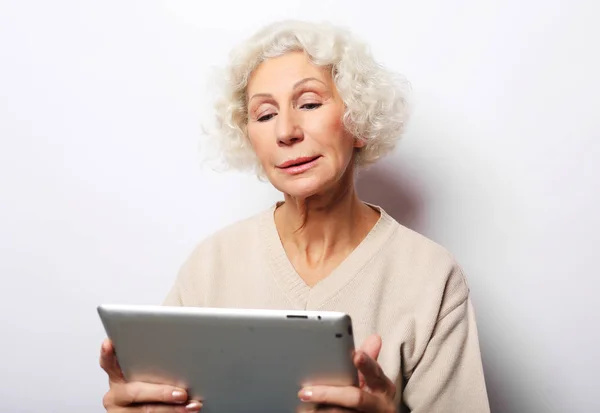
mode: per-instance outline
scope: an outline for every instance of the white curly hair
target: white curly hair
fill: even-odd
[[[366,45],[354,37],[349,31],[331,24],[286,20],[266,26],[233,50],[226,70],[221,72],[222,80],[219,84],[218,97],[214,104],[214,123],[211,138],[217,144],[219,156],[225,166],[240,170],[251,170],[263,177],[263,170],[247,137],[246,128],[248,118],[246,89],[250,76],[261,62],[294,51],[304,51],[312,63],[318,66],[331,68],[333,80],[346,108],[343,118],[344,125],[353,136],[364,141],[365,145],[356,152],[355,165],[360,168],[372,164],[393,149],[404,131],[409,112],[407,101],[408,82],[399,75],[387,70],[375,61]]]

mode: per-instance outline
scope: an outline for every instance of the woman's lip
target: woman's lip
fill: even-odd
[[[300,164],[308,163],[313,161],[320,157],[320,155],[316,155],[318,156],[308,157],[302,157],[287,161],[279,165],[277,165],[277,168],[283,169],[291,167],[300,166],[302,165]]]
[[[296,165],[285,167],[278,167],[281,171],[287,174],[291,175],[295,175],[300,174],[310,169],[315,166],[320,158],[320,156],[316,156],[318,157],[306,158],[308,160],[303,163]]]

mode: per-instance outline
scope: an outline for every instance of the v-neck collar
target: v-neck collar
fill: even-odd
[[[261,237],[264,241],[266,258],[272,273],[280,287],[296,309],[317,309],[338,293],[356,277],[367,263],[375,257],[377,252],[383,247],[397,225],[395,220],[391,217],[379,206],[367,204],[380,212],[380,217],[374,226],[354,250],[328,275],[313,286],[309,287],[295,269],[288,257],[282,243],[275,223],[274,214],[277,204],[275,204],[261,215],[259,222]]]

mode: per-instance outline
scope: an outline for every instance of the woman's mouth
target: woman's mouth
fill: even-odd
[[[276,168],[287,174],[294,175],[302,173],[306,171],[316,165],[318,160],[322,156],[318,155],[317,156],[305,157],[301,157],[291,160],[282,163],[276,166]]]

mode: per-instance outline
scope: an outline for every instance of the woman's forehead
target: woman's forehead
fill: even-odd
[[[281,56],[267,59],[258,66],[250,76],[247,88],[247,92],[249,96],[255,93],[265,93],[272,94],[292,90],[300,82],[307,79],[313,79],[328,86],[333,86],[331,74],[327,68],[318,66],[312,63],[308,57],[304,52],[291,52]]]

